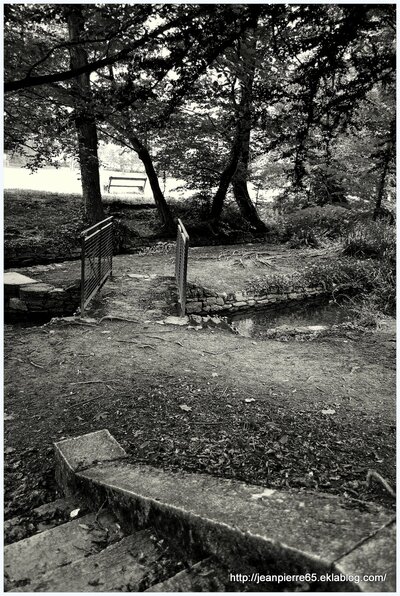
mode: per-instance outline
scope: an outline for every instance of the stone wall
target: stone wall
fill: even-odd
[[[231,314],[246,310],[250,308],[257,308],[284,302],[300,300],[317,297],[323,297],[327,295],[326,291],[323,286],[313,287],[295,287],[288,291],[283,291],[278,288],[271,288],[270,292],[260,295],[252,295],[245,292],[217,292],[205,287],[196,286],[190,282],[187,286],[187,297],[186,310],[187,314]]]
[[[80,302],[80,280],[65,288],[57,288],[45,283],[34,283],[20,286],[18,290],[18,295],[4,295],[4,304],[5,318],[11,320],[22,320],[37,317],[71,315],[77,310]]]

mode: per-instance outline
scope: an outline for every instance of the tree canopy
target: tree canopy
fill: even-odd
[[[135,151],[144,164],[163,223],[171,226],[171,216],[158,181],[158,167],[182,178],[208,202],[212,219],[219,219],[227,191],[231,187],[243,216],[256,226],[261,226],[246,185],[256,175],[259,184],[282,188],[282,204],[291,203],[301,206],[309,203],[346,202],[348,194],[360,194],[379,205],[393,178],[395,135],[395,7],[391,5],[226,5],[144,4],[66,5],[14,4],[5,6],[5,148],[22,152],[28,146],[32,166],[37,168],[63,154],[78,154],[81,162],[83,193],[88,205],[98,204],[91,218],[100,217],[101,192],[96,180],[98,139],[111,140]]]

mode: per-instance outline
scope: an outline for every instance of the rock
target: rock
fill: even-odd
[[[163,320],[164,324],[170,325],[174,325],[183,326],[188,325],[189,321],[189,317],[186,316],[182,317],[174,316],[170,316]]]
[[[28,311],[28,309],[26,303],[21,300],[20,299],[15,297],[11,297],[9,300],[8,304],[8,308],[7,310],[20,312],[24,312]]]
[[[189,318],[189,323],[196,326],[202,325],[203,321],[203,319],[200,315],[196,315],[192,314]]]
[[[189,314],[195,313],[199,313],[202,311],[203,307],[203,306],[202,302],[190,302],[186,304],[186,312]]]
[[[151,277],[146,274],[127,274],[128,277],[134,279],[147,279],[149,280],[150,278]]]
[[[203,287],[203,290],[204,296],[209,297],[217,297],[218,293],[214,291],[209,288]]]
[[[221,297],[217,297],[215,301],[215,304],[221,306],[223,306],[225,302],[223,298]]]
[[[212,305],[216,304],[217,300],[217,298],[215,297],[210,297],[206,299],[206,304],[208,305]]]
[[[224,306],[214,305],[213,305],[211,310],[213,311],[211,312],[219,312],[223,310],[224,310]]]
[[[237,301],[239,302],[234,302],[233,305],[234,307],[238,308],[243,306],[247,306],[247,302],[245,301]]]

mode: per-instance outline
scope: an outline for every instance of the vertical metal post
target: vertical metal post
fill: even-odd
[[[85,235],[82,235],[81,246],[81,317],[85,316],[84,315],[85,303],[85,259]]]
[[[98,285],[100,286],[102,278],[102,228],[100,227],[98,232],[99,236],[99,242],[98,267]]]
[[[181,316],[184,317],[186,310],[186,294],[187,276],[187,272],[188,250],[188,238],[184,238],[184,257],[182,277],[182,281],[181,304]]]

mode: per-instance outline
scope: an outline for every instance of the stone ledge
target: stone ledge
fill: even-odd
[[[322,494],[297,491],[281,492],[235,481],[188,473],[163,471],[147,466],[135,466],[120,459],[126,455],[109,433],[105,430],[58,443],[56,447],[58,478],[65,492],[75,491],[97,508],[106,500],[125,526],[140,527],[153,524],[163,533],[174,537],[188,549],[199,548],[227,563],[238,573],[256,567],[260,572],[303,573],[329,573],[341,568],[347,574],[381,573],[373,559],[374,550],[382,547],[381,542],[370,542],[367,554],[364,546],[372,535],[378,536],[382,527],[391,523],[393,517],[382,509],[372,514],[343,508],[337,498]],[[327,590],[356,591],[390,591],[395,588],[392,575],[385,583],[364,586],[354,581],[326,586]],[[395,563],[393,533],[381,539],[390,542],[384,553],[389,557],[386,567]],[[83,457],[84,466],[91,466],[79,472]],[[110,455],[115,455],[116,461],[109,463]],[[379,553],[375,552],[376,560],[380,562]]]

